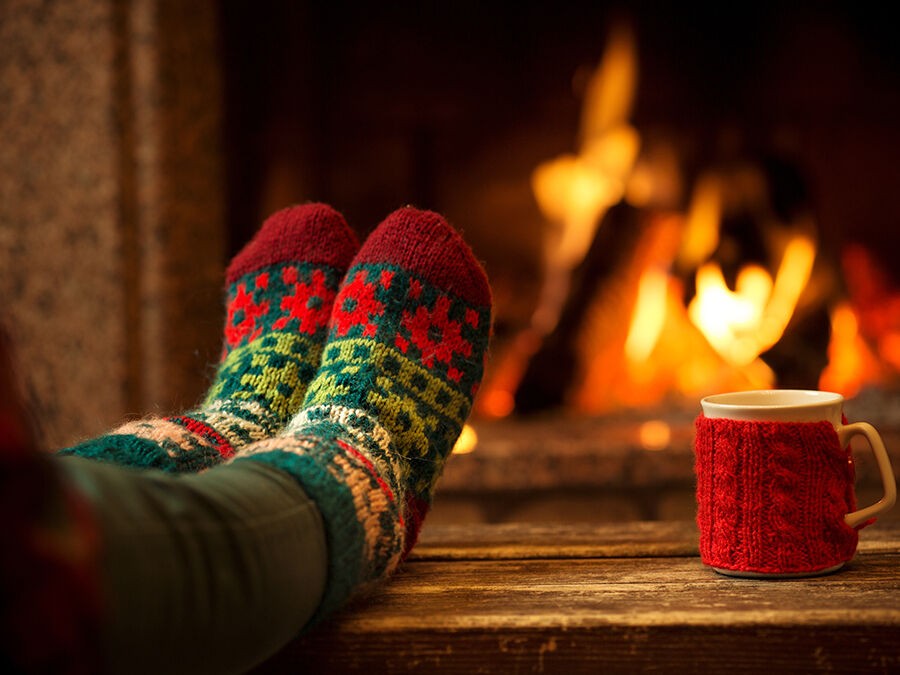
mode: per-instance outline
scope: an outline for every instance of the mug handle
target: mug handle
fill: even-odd
[[[896,503],[896,481],[887,451],[879,434],[872,425],[864,422],[859,422],[840,426],[837,431],[841,447],[846,447],[849,441],[853,436],[860,435],[865,436],[875,456],[882,480],[884,491],[884,496],[874,504],[845,515],[845,521],[847,525],[854,528],[873,517],[891,508]]]

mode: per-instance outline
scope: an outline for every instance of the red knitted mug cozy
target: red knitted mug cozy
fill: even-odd
[[[853,484],[855,473],[849,448],[842,448],[835,430],[827,421],[804,423],[710,419],[701,414],[696,421],[695,453],[696,487],[701,559],[709,566],[728,570],[777,574],[813,573],[837,566],[853,557],[858,541],[858,532],[845,523],[844,516],[856,508]]]

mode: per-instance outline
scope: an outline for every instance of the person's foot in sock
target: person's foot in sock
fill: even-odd
[[[340,281],[359,246],[357,239],[340,214],[325,204],[307,204],[284,209],[269,217],[255,236],[233,260],[226,273],[227,311],[222,359],[213,384],[201,406],[181,415],[132,421],[101,437],[61,451],[65,455],[74,455],[138,467],[149,467],[178,472],[204,470],[232,456],[241,446],[277,434],[299,409],[309,384],[319,364],[332,305]]]
[[[482,374],[490,327],[491,296],[486,275],[460,236],[436,213],[406,208],[394,212],[372,233],[352,263],[334,304],[322,364],[306,395],[302,409],[280,436],[245,447],[235,461],[265,461],[293,475],[321,510],[326,527],[330,561],[329,584],[317,617],[335,609],[358,585],[387,576],[412,547],[431,502],[435,483],[468,415]]]

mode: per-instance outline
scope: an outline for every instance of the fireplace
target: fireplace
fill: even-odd
[[[590,413],[661,403],[680,393],[692,401],[711,390],[770,386],[831,387],[852,395],[868,384],[890,382],[900,360],[891,303],[896,282],[889,254],[897,235],[892,190],[899,173],[893,155],[900,61],[877,16],[850,8],[786,10],[762,2],[728,23],[716,14],[640,6],[624,12],[602,3],[572,3],[551,13],[527,4],[515,13],[464,6],[447,12],[402,2],[391,8],[352,11],[340,3],[284,3],[263,17],[248,2],[222,5],[230,249],[236,251],[262,216],[287,203],[312,196],[336,204],[363,235],[400,201],[440,210],[459,226],[487,264],[496,296],[495,356],[477,411],[488,418],[562,407]]]
[[[223,5],[232,250],[239,246],[261,215],[308,194],[335,204],[363,235],[401,201],[447,213],[486,262],[497,303],[493,353],[471,424],[448,467],[437,501],[436,517],[450,520],[691,518],[692,514],[692,423],[700,396],[718,391],[772,387],[827,388],[849,396],[848,411],[894,432],[893,404],[900,364],[900,281],[890,257],[900,238],[899,166],[890,148],[900,147],[900,55],[877,12],[849,7],[788,10],[763,2],[727,15],[638,3],[625,11],[604,3],[577,2],[551,10],[526,3],[512,11],[467,2],[443,11],[405,2],[388,8],[352,11],[341,3],[288,3],[261,19],[249,3]],[[877,489],[877,476],[865,457],[859,457],[861,490]]]
[[[898,242],[900,54],[883,10],[845,6],[784,9],[772,2],[718,12],[645,3],[571,2],[558,7],[525,2],[512,9],[466,1],[443,8],[405,1],[368,7],[346,2],[249,3],[73,2],[43,5],[16,0],[0,52],[0,99],[10,104],[0,171],[7,192],[0,229],[0,285],[46,446],[58,446],[107,429],[129,414],[174,412],[192,404],[204,389],[219,347],[221,269],[266,214],[291,202],[316,199],[333,203],[362,235],[404,201],[441,211],[461,229],[489,270],[495,299],[495,336],[489,368],[464,445],[448,467],[434,516],[496,520],[548,518],[557,510],[570,518],[669,518],[689,511],[691,421],[703,392],[760,386],[821,386],[851,395],[848,412],[895,434],[900,354],[900,280],[891,255]]]

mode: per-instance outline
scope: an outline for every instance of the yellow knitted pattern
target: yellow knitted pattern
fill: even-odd
[[[219,398],[228,397],[239,400],[264,400],[267,408],[280,417],[288,418],[300,408],[305,392],[302,382],[307,381],[317,366],[321,353],[321,344],[305,335],[294,333],[274,331],[230,352],[219,369],[219,375],[207,398],[207,403]]]
[[[409,456],[424,459],[443,455],[456,437],[467,416],[471,402],[468,397],[395,349],[370,339],[356,338],[329,342],[318,376],[310,385],[305,402],[306,406],[338,403],[368,409],[387,428],[395,445]],[[375,380],[363,382],[362,377]]]

